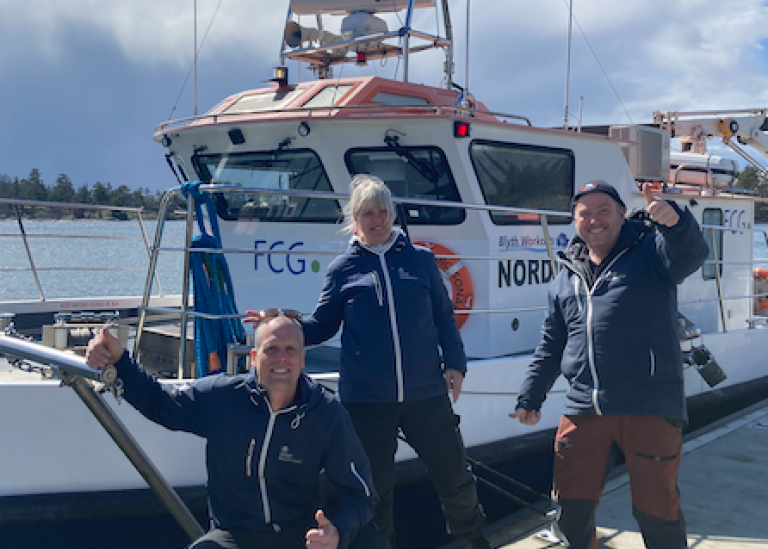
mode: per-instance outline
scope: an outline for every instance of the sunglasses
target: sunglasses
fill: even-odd
[[[275,308],[262,311],[262,321],[271,319],[280,316],[284,316],[289,318],[295,321],[299,321],[303,316],[301,312],[297,310],[291,309]]]

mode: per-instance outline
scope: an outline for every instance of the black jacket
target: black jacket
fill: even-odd
[[[357,531],[371,519],[377,498],[371,479],[370,465],[346,412],[336,397],[302,373],[294,404],[282,410],[272,412],[266,393],[257,383],[253,372],[235,376],[221,374],[199,379],[185,386],[161,384],[131,361],[126,353],[117,364],[119,376],[123,381],[126,399],[146,417],[170,429],[189,432],[207,438],[206,459],[211,520],[214,526],[226,529],[255,530],[271,530],[277,526],[307,523],[323,505],[319,476],[322,469],[340,497],[334,514],[328,517],[340,532],[340,548],[344,549]]]
[[[708,255],[708,248],[696,221],[688,210],[682,211],[672,203],[681,217],[674,227],[654,226],[648,220],[628,219],[622,227],[619,238],[610,255],[601,264],[596,278],[591,286],[586,245],[577,235],[559,259],[562,268],[549,291],[548,310],[543,327],[543,338],[536,351],[518,400],[518,409],[539,410],[550,388],[561,372],[570,384],[564,414],[605,414],[650,415],[682,420],[687,420],[684,395],[682,354],[678,336],[677,285],[702,265]]]
[[[324,289],[314,312],[302,322],[307,346],[325,341],[336,333],[343,322],[340,374],[340,394],[343,402],[370,403],[399,402],[437,397],[446,393],[443,368],[466,372],[467,362],[462,340],[454,317],[454,311],[433,253],[428,249],[412,245],[403,234],[398,234],[395,239],[378,251],[364,245],[357,239],[353,239],[346,252],[335,259],[328,267]]]

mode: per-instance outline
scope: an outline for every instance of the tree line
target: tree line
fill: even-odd
[[[85,184],[76,187],[66,174],[59,175],[53,185],[46,185],[38,169],[33,168],[27,178],[20,180],[0,173],[0,198],[18,199],[35,201],[136,207],[145,209],[149,215],[158,210],[163,193],[159,190],[153,193],[149,188],[129,189],[125,184],[115,188],[109,183],[96,182],[91,188]],[[768,198],[768,181],[760,177],[756,168],[748,166],[741,171],[735,184],[737,188],[748,189],[756,196]],[[24,209],[23,216],[35,218],[60,218],[66,216],[66,212],[58,209],[37,207]],[[105,212],[75,209],[70,215],[76,218],[102,217],[126,218],[125,214],[117,211]],[[768,203],[757,202],[755,206],[755,223],[768,223]],[[16,216],[16,212],[11,205],[0,204],[0,217]],[[170,210],[186,209],[185,201],[176,195]]]
[[[43,202],[53,202],[94,205],[123,206],[127,207],[144,208],[150,215],[158,210],[163,194],[162,190],[153,192],[148,188],[131,189],[124,185],[113,187],[111,183],[95,182],[92,187],[86,184],[76,186],[66,174],[59,175],[53,185],[46,185],[38,169],[33,167],[28,177],[21,179],[0,173],[0,198],[16,199]],[[26,218],[60,218],[65,217],[84,218],[101,217],[126,218],[126,213],[117,211],[101,211],[81,209],[73,209],[68,212],[58,208],[32,207],[24,207],[20,213]],[[0,203],[0,217],[16,216],[16,211],[12,205]],[[172,209],[185,208],[183,200],[178,199]]]
[[[756,168],[752,166],[747,166],[740,172],[735,186],[740,188],[752,190],[755,196],[764,198],[768,198],[768,180],[761,178]],[[755,223],[768,223],[768,203],[758,201],[755,205]]]

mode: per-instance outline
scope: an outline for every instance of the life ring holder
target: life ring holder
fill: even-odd
[[[430,249],[436,255],[436,261],[446,287],[450,287],[450,297],[454,307],[457,326],[461,328],[466,322],[469,315],[461,312],[472,310],[474,298],[474,287],[469,271],[465,263],[459,257],[450,257],[456,255],[453,251],[443,245],[428,241],[417,241],[415,245]]]
[[[755,283],[760,282],[764,284],[768,284],[768,270],[761,268],[753,268],[753,276]],[[768,298],[763,297],[755,299],[755,312],[759,314],[764,314],[768,313]],[[755,293],[763,293],[758,291],[757,286],[755,289]]]

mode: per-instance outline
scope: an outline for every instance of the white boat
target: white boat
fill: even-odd
[[[237,311],[278,307],[313,311],[328,263],[347,245],[338,223],[351,176],[362,171],[379,175],[401,202],[400,219],[412,240],[434,247],[456,306],[458,323],[470,361],[463,393],[456,406],[469,454],[495,456],[525,439],[550,437],[563,405],[566,383],[558,379],[544,406],[542,420],[535,430],[508,418],[540,334],[548,285],[556,273],[554,254],[565,247],[575,231],[568,210],[575,186],[592,179],[603,179],[615,185],[629,209],[646,205],[638,181],[658,183],[658,193],[689,208],[713,244],[710,262],[679,286],[680,313],[690,322],[682,346],[692,359],[685,371],[686,393],[692,400],[742,390],[765,379],[768,333],[755,309],[753,226],[755,197],[708,184],[669,184],[669,137],[680,137],[680,127],[617,126],[604,135],[536,126],[523,116],[491,112],[465,90],[457,91],[446,73],[446,88],[412,83],[407,65],[412,53],[436,47],[448,51],[447,67],[451,67],[451,28],[421,30],[410,27],[415,10],[448,11],[444,0],[393,1],[405,28],[388,29],[377,1],[357,12],[360,2],[292,0],[280,57],[311,64],[319,80],[293,83],[285,67],[279,67],[268,87],[233,94],[202,116],[159,125],[154,136],[185,181],[202,180],[199,190],[214,197],[222,247],[232,278]],[[3,435],[0,471],[0,496],[26,497],[141,489],[147,485],[72,391],[32,373],[0,373],[0,431]],[[205,483],[204,441],[191,435],[171,432],[148,422],[129,406],[105,398],[173,487],[197,487]],[[144,332],[145,320],[140,321],[136,356],[150,368],[191,375],[190,352],[177,342],[187,336],[193,313],[158,301],[147,288],[141,313],[179,316],[182,333],[151,350],[148,345],[159,333]],[[336,65],[383,59],[403,54],[403,81],[376,77],[331,78]],[[334,385],[334,344],[314,351],[309,363],[319,380]],[[188,247],[165,244],[159,227],[152,254],[188,254]],[[310,30],[299,16],[341,20],[338,36],[329,31],[331,23]],[[727,376],[713,390],[701,374],[716,373],[715,360]],[[741,113],[739,121],[762,124],[763,113]],[[414,456],[408,447],[399,448],[398,459],[405,462]],[[188,244],[194,234],[193,211],[190,200]]]

